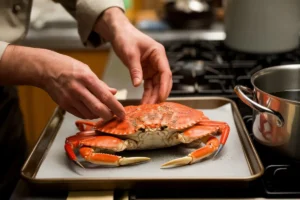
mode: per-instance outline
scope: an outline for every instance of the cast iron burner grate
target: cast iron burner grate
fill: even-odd
[[[240,84],[251,88],[250,78],[254,73],[264,68],[277,65],[300,63],[300,50],[295,51],[282,54],[270,55],[255,55],[235,52],[227,48],[224,45],[222,41],[174,41],[162,43],[165,47],[167,55],[173,76],[173,87],[171,92],[171,96],[207,96],[216,95],[231,98],[235,97],[234,88],[235,85]]]
[[[239,84],[252,88],[250,80],[251,76],[256,72],[264,68],[278,65],[293,64],[300,64],[300,48],[293,51],[280,54],[260,55],[249,54],[237,52],[227,48],[222,41],[172,41],[163,44],[165,47],[169,62],[173,75],[173,86],[170,97],[201,96],[218,96],[230,98],[236,102],[247,128],[249,133],[252,133],[252,116],[253,110],[242,102],[236,95],[234,91],[234,86]],[[256,149],[262,161],[265,168],[265,172],[261,179],[263,188],[265,191],[266,195],[277,197],[281,195],[285,197],[290,196],[300,195],[300,187],[297,183],[300,177],[299,163],[287,158],[278,156],[278,153],[273,153],[269,148],[259,144],[254,138],[252,134],[250,134]]]

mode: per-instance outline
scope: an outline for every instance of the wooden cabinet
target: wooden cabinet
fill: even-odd
[[[26,136],[30,151],[34,146],[40,135],[42,131],[45,127],[48,121],[57,105],[46,92],[38,88],[29,86],[19,86],[20,104],[21,108],[23,112],[25,122]],[[108,60],[109,50],[101,50],[97,51],[93,50],[71,51],[58,51],[57,52],[70,56],[83,62],[89,65],[92,70],[96,73],[99,78],[101,78]]]

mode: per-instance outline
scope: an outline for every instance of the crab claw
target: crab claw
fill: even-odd
[[[82,132],[78,132],[75,136],[71,136],[66,139],[65,146],[65,150],[71,160],[81,167],[84,168],[80,162],[78,161],[73,149],[79,147],[79,151],[80,155],[87,161],[95,164],[116,166],[127,165],[147,161],[151,158],[145,157],[131,157],[127,158],[109,154],[99,153],[95,152],[94,148],[99,149],[104,149],[109,150],[115,152],[119,152],[125,150],[128,144],[128,141],[121,140],[121,139],[110,136],[94,136],[93,131],[86,131]]]
[[[207,136],[203,138],[200,139],[205,141],[207,141],[205,146],[198,149],[194,151],[188,155],[184,157],[175,159],[168,162],[162,165],[161,168],[166,168],[177,167],[185,165],[192,164],[201,160],[211,155],[218,149],[219,145],[219,141],[216,137],[212,136]]]
[[[125,158],[127,157],[123,157],[119,160],[119,164],[123,166],[123,165],[127,165],[140,163],[145,162],[150,160],[150,158],[146,157],[131,157]]]
[[[91,138],[92,136],[88,137],[90,136],[71,136],[66,139],[66,142],[64,146],[66,152],[69,158],[76,164],[83,168],[84,168],[82,164],[78,161],[76,156],[73,150],[76,147],[80,146],[80,140],[83,139]]]
[[[87,161],[94,164],[102,165],[115,166],[119,166],[135,164],[143,162],[150,160],[150,158],[146,157],[130,157],[128,158],[115,155],[101,153],[97,153],[93,151],[95,150],[89,147],[82,147],[79,151],[82,157]]]
[[[77,120],[75,123],[76,127],[81,131],[84,131],[93,130],[96,124],[97,123],[89,121],[81,120]]]
[[[191,156],[186,156],[184,157],[175,159],[168,162],[162,165],[161,168],[166,168],[177,167],[190,164],[193,159]]]

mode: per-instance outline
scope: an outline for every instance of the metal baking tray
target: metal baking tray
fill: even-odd
[[[253,145],[235,102],[229,99],[220,97],[187,97],[183,98],[169,98],[167,101],[177,102],[201,110],[212,120],[226,121],[231,126],[231,131],[226,144],[217,158],[213,159],[209,158],[195,164],[169,169],[160,169],[161,164],[172,159],[184,156],[193,150],[181,145],[169,148],[143,151],[127,151],[118,153],[119,155],[128,156],[146,156],[152,159],[148,162],[136,165],[111,168],[106,167],[102,167],[83,169],[68,160],[64,150],[64,143],[66,137],[74,134],[78,131],[75,126],[76,117],[57,107],[35,146],[25,163],[21,171],[22,177],[34,186],[50,189],[89,190],[102,190],[151,188],[155,189],[162,188],[175,188],[186,189],[197,188],[206,186],[221,187],[248,187],[249,183],[253,182],[263,174],[264,170],[263,166]],[[119,100],[124,105],[137,105],[141,101],[135,100]]]

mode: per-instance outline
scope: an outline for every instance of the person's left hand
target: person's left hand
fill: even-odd
[[[111,8],[106,11],[103,17],[101,30],[103,30],[104,21],[109,31],[101,34],[102,35],[106,35],[106,39],[110,41],[114,50],[117,55],[128,68],[130,72],[132,82],[134,86],[139,86],[144,79],[144,91],[142,101],[142,103],[148,103],[148,104],[161,102],[166,100],[170,93],[172,86],[172,75],[164,47],[162,45],[138,30],[131,24],[123,13],[117,8]]]

